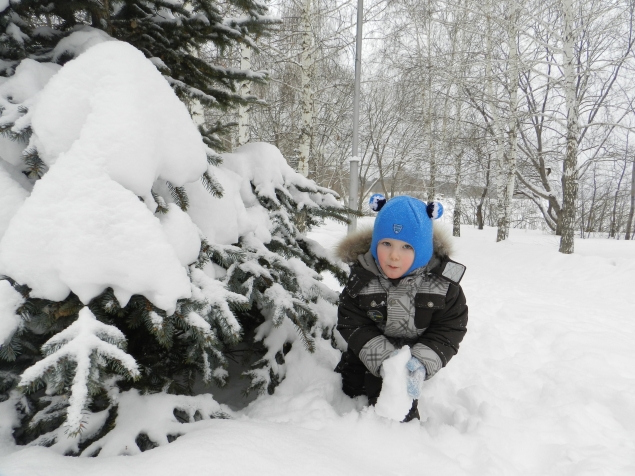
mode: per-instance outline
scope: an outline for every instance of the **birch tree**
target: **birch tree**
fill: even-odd
[[[563,191],[562,232],[559,251],[566,254],[574,253],[575,204],[578,190],[578,172],[577,168],[579,128],[579,104],[576,93],[574,44],[575,40],[573,0],[562,0],[563,31],[563,72],[566,113],[566,143],[565,156],[563,164],[562,187]]]
[[[315,63],[314,58],[313,35],[311,29],[311,20],[312,0],[304,0],[301,16],[302,29],[301,54],[301,61],[300,65],[301,73],[301,99],[300,103],[301,111],[301,120],[299,140],[299,151],[297,171],[306,177],[309,173],[309,156],[311,148],[311,144],[313,123],[313,98],[312,81]]]
[[[635,230],[633,229],[635,210],[635,160],[633,160],[632,163],[631,181],[630,198],[630,204],[628,218],[626,228],[626,232],[625,239],[628,240],[633,238],[635,234]]]
[[[528,108],[532,115],[532,139],[524,129],[522,134],[522,148],[528,161],[517,176],[525,189],[524,194],[533,199],[540,208],[549,226],[561,236],[560,251],[568,254],[574,251],[574,236],[577,220],[577,201],[579,180],[594,162],[602,158],[611,135],[621,124],[626,114],[620,113],[616,100],[616,87],[620,82],[624,64],[632,49],[633,40],[632,29],[633,16],[631,3],[616,0],[609,2],[578,2],[574,0],[564,0],[543,5],[535,19],[535,28],[524,36],[539,45],[544,55],[534,58],[534,76],[525,75],[522,87]],[[557,178],[556,170],[561,166],[560,183],[555,183],[551,176]],[[524,174],[529,170],[533,179]],[[550,152],[552,164],[547,160]],[[549,130],[551,135],[545,135],[545,130]],[[546,209],[541,202],[547,202]]]
[[[496,176],[497,218],[499,227],[496,236],[496,241],[504,240],[507,236],[504,230],[505,218],[505,213],[508,208],[505,203],[507,188],[507,175],[505,171],[508,164],[505,158],[505,142],[503,136],[503,128],[498,95],[495,86],[495,81],[493,72],[494,54],[494,37],[496,24],[493,0],[488,0],[486,6],[485,55],[485,75],[487,98],[483,105],[482,113],[485,119],[491,118],[488,125],[488,129],[492,134],[493,138]]]
[[[518,87],[519,83],[519,57],[518,53],[519,43],[519,31],[520,7],[517,0],[510,0],[509,5],[509,14],[506,19],[508,50],[508,75],[507,79],[509,99],[508,134],[508,153],[503,155],[502,160],[499,164],[498,209],[498,220],[497,241],[502,241],[508,238],[512,208],[512,198],[514,194],[516,166],[517,138]]]
[[[243,145],[250,141],[250,104],[240,104],[238,115],[239,116],[238,127],[238,146]],[[246,44],[241,44],[241,61],[240,66],[241,70],[246,71],[251,70],[251,54],[252,50],[250,46]],[[251,96],[251,86],[249,82],[243,82],[240,87],[240,93],[242,97],[246,97]]]
[[[350,3],[331,0],[281,0],[276,7],[282,21],[277,33],[262,41],[259,54],[251,57],[255,68],[266,68],[272,72],[269,85],[256,87],[255,92],[267,101],[267,106],[250,108],[251,136],[257,140],[271,142],[281,150],[293,167],[320,183],[342,192],[347,181],[344,161],[350,154],[350,132],[353,77],[353,69],[348,60],[352,53],[350,46],[355,39],[350,32],[355,19]]]

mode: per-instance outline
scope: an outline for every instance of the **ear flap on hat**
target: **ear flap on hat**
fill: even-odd
[[[370,197],[369,203],[370,209],[378,213],[381,209],[386,203],[386,198],[381,194],[375,194]]]
[[[436,201],[435,201],[428,202],[427,207],[427,212],[428,216],[432,219],[437,219],[441,217],[443,213],[443,206],[440,202]]]

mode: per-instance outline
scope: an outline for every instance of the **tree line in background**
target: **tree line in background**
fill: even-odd
[[[360,194],[357,207],[361,212],[369,193],[381,192],[389,196],[406,192],[426,199],[446,198],[454,210],[455,235],[460,235],[460,224],[498,226],[498,241],[507,238],[510,226],[544,229],[561,237],[560,252],[572,253],[574,236],[604,235],[615,238],[633,239],[635,199],[635,152],[630,135],[635,116],[631,76],[635,62],[633,26],[634,2],[625,0],[484,1],[374,0],[365,4],[360,139]],[[244,63],[245,49],[230,53],[226,60],[271,72],[268,84],[254,84],[249,91],[267,103],[243,108],[235,115],[243,133],[233,144],[250,139],[274,143],[299,171],[346,197],[351,141],[354,41],[356,2],[328,0],[278,0],[271,11],[282,19],[273,34],[258,41],[258,50],[249,51],[249,63]]]

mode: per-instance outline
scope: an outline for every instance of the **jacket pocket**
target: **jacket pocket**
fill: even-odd
[[[445,308],[445,296],[435,294],[419,293],[415,295],[415,312],[414,319],[416,329],[424,329],[430,326],[433,313],[438,310]]]

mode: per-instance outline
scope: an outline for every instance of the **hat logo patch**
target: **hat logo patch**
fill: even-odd
[[[403,225],[399,224],[393,224],[393,230],[395,234],[399,234],[402,230],[403,229]]]

